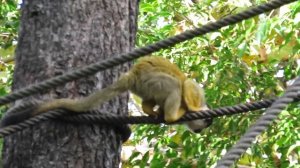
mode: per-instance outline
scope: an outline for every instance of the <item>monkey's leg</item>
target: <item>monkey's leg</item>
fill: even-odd
[[[142,102],[142,106],[143,112],[149,115],[156,116],[160,115],[159,114],[159,110],[155,111],[153,110],[154,108],[157,104],[156,105],[155,101],[151,100],[143,100]]]
[[[183,116],[185,114],[185,110],[182,108],[180,108],[181,104],[181,94],[179,89],[175,90],[173,90],[168,96],[165,101],[164,108],[164,118],[166,122],[173,122],[177,120]]]
[[[164,118],[167,122],[171,122],[175,121],[180,118],[183,114],[181,114],[178,110],[181,104],[181,100],[182,94],[181,96],[182,88],[181,81],[175,77],[172,76],[162,72],[150,72],[152,73],[147,73],[140,77],[141,81],[141,88],[135,88],[138,90],[133,90],[134,93],[146,100],[153,100],[156,104],[160,106],[160,108],[158,112],[160,115],[163,111]],[[146,111],[152,113],[154,109]]]

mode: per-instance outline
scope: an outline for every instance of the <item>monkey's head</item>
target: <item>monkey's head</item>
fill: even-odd
[[[204,129],[208,127],[212,124],[213,119],[211,118],[207,118],[205,119],[200,119],[187,122],[186,123],[187,126],[191,132],[195,133],[199,133]]]
[[[212,124],[213,120],[212,118],[206,118],[204,119],[199,119],[191,121],[189,121],[185,123],[191,132],[195,133],[199,133],[204,129],[208,127]],[[202,107],[201,110],[207,110],[209,109],[206,105]]]
[[[202,110],[206,110],[208,109],[206,105],[204,90],[200,87],[198,83],[190,79],[188,79],[184,81],[183,86],[183,98],[185,103],[187,107],[187,110],[191,112],[192,111],[196,112]],[[200,133],[202,130],[203,129],[211,125],[212,123],[212,119],[210,118],[206,119],[200,119],[192,121],[189,121],[185,123],[190,130],[195,133]]]

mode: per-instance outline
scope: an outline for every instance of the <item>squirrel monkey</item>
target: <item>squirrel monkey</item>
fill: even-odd
[[[98,90],[89,96],[78,99],[67,99],[69,98],[56,99],[44,102],[31,109],[28,116],[34,116],[58,108],[69,110],[73,112],[84,112],[95,108],[104,102],[128,90],[142,98],[142,109],[146,114],[154,116],[163,115],[165,121],[168,123],[174,122],[183,116],[187,111],[197,111],[206,109],[205,99],[203,90],[197,83],[192,80],[187,78],[183,72],[175,65],[170,62],[166,59],[161,57],[149,57],[149,56],[140,59],[138,63],[134,65],[130,71],[121,77],[118,81],[107,87],[101,90]],[[185,122],[190,129],[194,132],[199,132],[211,124],[211,119],[202,120],[197,120]],[[160,106],[158,110],[153,110],[156,105]],[[8,123],[4,117],[2,123]]]

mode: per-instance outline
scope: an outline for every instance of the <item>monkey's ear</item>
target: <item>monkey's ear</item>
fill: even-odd
[[[200,87],[198,83],[190,79],[187,79],[183,84],[183,98],[188,109],[188,110],[193,111],[197,111],[201,110],[201,107],[204,106],[205,106],[205,98],[203,89]]]

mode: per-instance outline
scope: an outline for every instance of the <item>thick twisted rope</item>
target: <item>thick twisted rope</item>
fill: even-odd
[[[298,78],[291,87],[288,88],[284,95],[275,101],[270,108],[267,109],[265,114],[258,119],[258,120],[242,137],[223,157],[218,163],[216,167],[217,168],[227,168],[231,167],[236,160],[239,159],[242,154],[249,148],[256,137],[257,136],[267,129],[267,128],[278,116],[283,109],[285,109],[288,104],[292,102],[299,96],[300,90],[300,77],[298,77]]]
[[[139,48],[127,53],[111,57],[108,59],[85,67],[72,72],[67,73],[63,75],[52,78],[40,83],[32,85],[14,92],[10,94],[0,98],[0,106],[28,96],[50,89],[74,80],[94,74],[98,72],[112,67],[135,59],[169,47],[174,46],[174,45],[191,39],[197,36],[206,34],[206,33],[215,31],[223,27],[234,24],[258,15],[272,10],[289,3],[296,1],[297,0],[274,0],[269,2],[252,8],[244,11],[235,15],[231,15],[217,21],[209,23],[199,28],[194,29],[186,31],[180,34],[157,42],[153,44],[148,45],[144,47]]]
[[[104,115],[79,114],[81,115],[76,115],[66,116],[62,118],[65,120],[83,123],[89,123],[109,124],[113,123],[124,124],[139,124],[143,123],[148,124],[155,124],[164,123],[164,120],[160,118],[156,118],[144,116],[135,116],[137,117],[127,116],[114,115],[110,114],[108,115],[102,114]],[[260,109],[268,107],[276,100],[272,99],[265,100],[256,102],[242,104],[228,107],[224,107],[212,110],[206,110],[195,113],[188,113],[184,116],[177,122],[187,121],[196,119],[211,118],[226,115],[231,115]],[[34,125],[40,122],[60,117],[66,115],[68,112],[64,110],[57,110],[53,111],[50,111],[34,117],[24,121],[15,125],[8,126],[0,129],[0,137],[3,137],[24,129]],[[293,101],[297,101],[300,99],[296,99]],[[35,105],[36,102],[31,103]],[[31,102],[27,104],[30,106]]]
[[[215,109],[207,110],[203,110],[198,112],[194,112],[185,114],[182,118],[175,122],[174,124],[183,122],[184,121],[189,121],[197,119],[211,118],[223,116],[228,115],[232,115],[240,113],[245,113],[251,111],[269,107],[275,100],[276,99],[270,99],[261,101],[236,105],[234,106],[223,107]],[[69,121],[73,122],[88,123],[104,123],[108,124],[108,123],[131,124],[156,124],[165,123],[163,119],[164,118],[156,118],[144,116],[134,116],[136,117],[130,116],[109,115],[103,115],[82,114],[78,115],[75,115],[63,117],[63,119]]]

